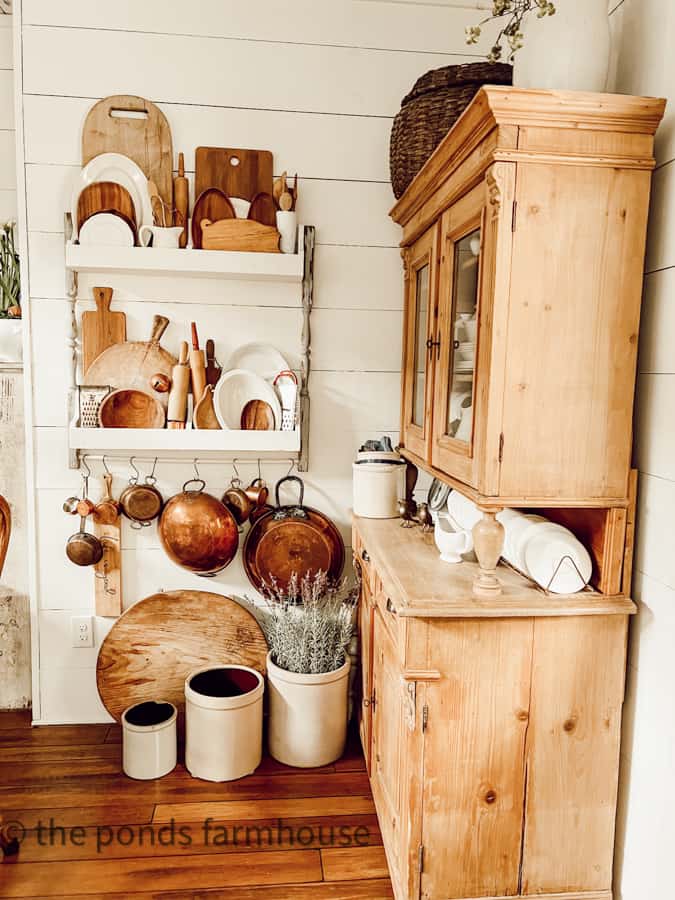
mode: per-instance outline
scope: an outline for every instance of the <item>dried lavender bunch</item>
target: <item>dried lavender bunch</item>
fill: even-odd
[[[20,317],[21,313],[20,302],[20,281],[19,256],[16,251],[14,233],[15,221],[7,221],[0,227],[0,318],[15,317]]]
[[[524,40],[522,30],[522,23],[524,19],[530,12],[535,10],[538,18],[555,15],[556,6],[549,0],[493,0],[493,9],[491,14],[475,26],[466,27],[466,44],[476,44],[480,37],[483,26],[493,19],[504,19],[505,23],[502,27],[497,38],[488,55],[489,62],[495,63],[501,60],[503,55],[503,40],[508,46],[507,62],[512,62],[516,52],[523,46]]]
[[[353,632],[353,615],[358,595],[358,585],[348,591],[345,581],[331,583],[325,572],[318,572],[314,577],[306,576],[299,580],[294,573],[286,590],[274,583],[265,587],[266,606],[260,619],[274,663],[286,671],[304,674],[319,674],[333,671],[344,665],[348,645]]]

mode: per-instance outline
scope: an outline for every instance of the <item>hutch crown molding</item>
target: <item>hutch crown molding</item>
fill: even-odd
[[[403,229],[405,292],[401,429],[402,454],[475,501],[485,514],[473,530],[478,563],[444,564],[429,534],[401,529],[397,520],[354,519],[353,545],[356,565],[362,574],[360,621],[362,668],[361,736],[397,900],[458,900],[538,897],[542,900],[612,900],[612,869],[628,618],[635,608],[630,596],[636,481],[630,466],[634,383],[654,133],[665,109],[663,100],[625,96],[483,87],[391,212]],[[574,531],[594,559],[592,583],[578,595],[552,595],[500,561],[504,529],[494,516],[503,507],[533,507]]]

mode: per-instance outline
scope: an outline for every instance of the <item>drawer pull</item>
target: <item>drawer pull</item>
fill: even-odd
[[[366,549],[361,550],[361,557],[364,562],[370,562],[370,557]]]

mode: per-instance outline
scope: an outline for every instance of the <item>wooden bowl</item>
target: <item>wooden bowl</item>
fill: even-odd
[[[99,406],[99,423],[101,427],[114,428],[163,428],[165,424],[165,410],[161,403],[149,394],[138,390],[128,389],[121,389],[110,393]]]
[[[79,195],[77,207],[77,232],[89,218],[97,213],[106,212],[117,214],[129,224],[137,240],[137,226],[134,206],[132,198],[128,190],[121,185],[114,182],[96,182],[85,187]]]

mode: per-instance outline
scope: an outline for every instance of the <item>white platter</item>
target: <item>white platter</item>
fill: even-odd
[[[79,241],[82,246],[103,246],[134,247],[134,233],[126,221],[113,213],[102,212],[92,216],[84,222],[79,233]]]
[[[229,370],[233,369],[246,370],[255,374],[268,381],[272,381],[280,372],[290,369],[287,361],[273,345],[261,342],[253,342],[241,346],[232,353],[225,368]]]
[[[559,529],[555,526],[539,526],[528,541],[524,554],[527,574],[538,584],[554,593],[565,594],[581,591],[589,582],[592,574],[592,561],[586,548],[566,529]]]
[[[143,225],[153,225],[153,219],[147,178],[138,165],[126,156],[116,153],[104,153],[95,157],[83,167],[78,175],[71,199],[71,211],[74,233],[73,240],[77,239],[77,207],[80,194],[84,188],[93,183],[107,181],[122,185],[129,193],[133,202],[138,230]]]
[[[216,386],[214,393],[214,406],[217,417],[223,429],[232,430],[240,430],[241,416],[246,404],[253,400],[260,400],[269,404],[273,411],[275,423],[275,430],[281,430],[282,412],[278,397],[273,387],[261,377],[255,373],[244,369],[233,369],[222,374]]]

